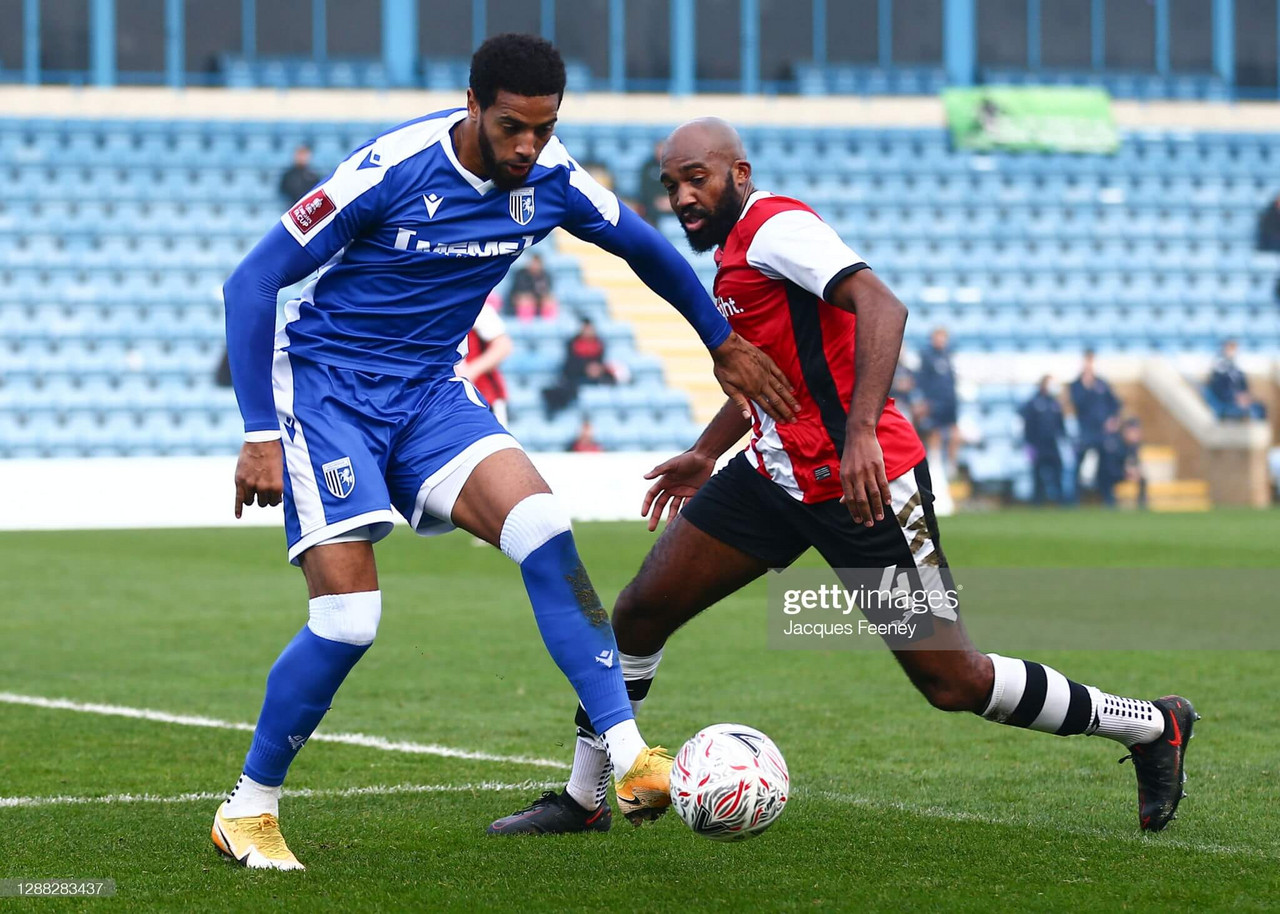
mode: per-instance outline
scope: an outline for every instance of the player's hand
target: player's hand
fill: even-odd
[[[281,440],[263,442],[247,442],[243,444],[236,468],[235,481],[236,496],[235,507],[235,518],[241,518],[243,506],[252,506],[256,498],[259,507],[274,506],[280,504],[283,494],[283,454]]]
[[[641,515],[649,517],[648,528],[651,532],[655,530],[661,519],[664,509],[669,508],[667,519],[668,525],[679,512],[688,498],[692,497],[714,472],[715,460],[689,450],[667,461],[647,473],[644,479],[658,479],[647,492],[643,501]]]
[[[711,352],[715,364],[714,373],[724,392],[732,398],[746,419],[752,419],[748,400],[755,400],[776,422],[791,422],[801,407],[794,397],[790,382],[769,356],[732,332],[725,342]]]
[[[855,523],[871,527],[877,521],[883,520],[886,510],[892,511],[890,492],[885,470],[883,454],[874,429],[852,431],[846,439],[840,470],[843,493],[840,500],[849,510]]]

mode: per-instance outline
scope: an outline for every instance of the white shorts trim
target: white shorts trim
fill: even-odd
[[[322,544],[362,527],[369,527],[368,541],[377,542],[389,534],[394,527],[395,515],[389,508],[368,512],[322,526],[304,536],[289,548],[288,557],[291,564],[298,565],[301,554],[311,547]]]
[[[450,519],[453,508],[463,487],[478,464],[492,454],[505,449],[524,450],[515,438],[507,434],[493,434],[476,440],[452,458],[423,482],[415,499],[413,515],[409,523],[419,535],[428,536],[440,535],[456,529]]]

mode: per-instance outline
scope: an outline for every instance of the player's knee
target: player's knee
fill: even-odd
[[[973,651],[974,657],[966,653],[956,654],[955,661],[940,669],[912,676],[913,682],[933,707],[940,710],[956,712],[963,711],[981,712],[990,694],[991,684],[989,673],[984,673],[983,665],[977,661],[985,658],[979,653]]]
[[[672,632],[669,625],[648,598],[644,588],[636,581],[632,581],[620,594],[615,604],[612,619],[612,624],[619,649],[625,653],[639,655],[650,655],[660,650]]]
[[[324,639],[359,646],[369,646],[376,637],[381,615],[381,591],[364,592],[326,595],[314,598],[310,601],[308,626],[315,635]]]
[[[527,557],[556,536],[571,530],[571,522],[567,511],[552,493],[536,493],[525,498],[513,507],[504,521],[500,537],[500,550],[518,564],[523,564]]]

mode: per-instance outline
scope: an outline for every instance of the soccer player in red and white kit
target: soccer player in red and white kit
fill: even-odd
[[[466,358],[455,366],[455,373],[471,382],[488,404],[495,417],[505,428],[508,424],[507,393],[505,380],[499,366],[512,353],[514,346],[499,310],[501,297],[492,292],[485,302],[467,338]]]
[[[955,593],[939,539],[924,447],[888,395],[908,311],[859,256],[803,202],[758,190],[736,130],[719,119],[700,119],[678,128],[663,146],[662,180],[694,250],[716,249],[715,299],[735,331],[770,355],[789,378],[801,407],[796,422],[779,426],[756,405],[749,420],[730,402],[708,426],[692,449],[651,470],[652,485],[641,508],[653,530],[666,509],[669,523],[614,607],[613,622],[630,699],[637,709],[647,696],[668,638],[693,616],[774,568],[787,567],[810,547],[816,548],[849,590],[883,588],[883,572],[907,574],[911,591]],[[1188,700],[1177,695],[1149,701],[1118,696],[1078,683],[1039,663],[980,652],[972,645],[952,604],[938,600],[931,612],[911,616],[917,630],[885,638],[912,683],[937,709],[972,712],[996,722],[1063,735],[1085,734],[1109,737],[1128,747],[1137,772],[1140,828],[1159,831],[1171,820],[1182,796],[1184,751],[1197,715]],[[491,824],[490,833],[547,833],[608,829],[608,758],[580,707],[574,768],[565,793],[548,793],[524,811]],[[902,607],[861,607],[874,624],[904,619]],[[747,448],[713,475],[716,459],[750,431]]]

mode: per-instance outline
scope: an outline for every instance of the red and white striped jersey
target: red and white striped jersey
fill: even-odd
[[[497,308],[486,300],[465,342],[465,361],[472,361],[486,350],[493,340],[507,333],[506,325]],[[489,372],[473,379],[473,383],[490,405],[507,399],[505,380],[500,370],[496,368]]]
[[[779,425],[754,403],[751,439],[746,453],[758,469],[798,500],[813,503],[840,497],[839,467],[854,384],[855,315],[827,303],[827,297],[842,279],[868,266],[811,208],[794,199],[757,191],[749,199],[737,224],[715,256],[718,268],[714,286],[717,306],[738,334],[767,353],[790,380],[802,409],[795,422]],[[883,451],[887,478],[891,480],[913,468],[926,455],[918,434],[889,398],[878,423],[877,436]]]

